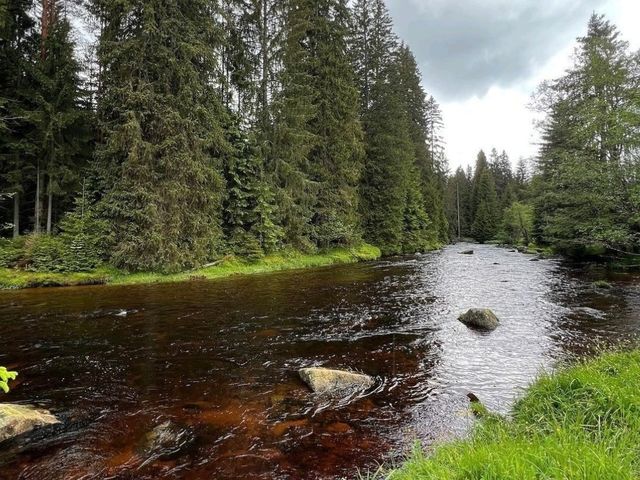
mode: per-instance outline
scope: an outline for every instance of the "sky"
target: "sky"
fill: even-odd
[[[543,80],[557,78],[571,65],[576,38],[585,34],[589,17],[593,12],[605,14],[618,28],[634,50],[640,49],[640,0],[388,0],[388,6],[394,19],[396,32],[411,48],[422,71],[423,83],[428,93],[434,96],[442,108],[445,128],[443,132],[450,169],[473,164],[479,150],[484,149],[487,153],[494,147],[500,151],[506,150],[514,164],[522,157],[528,158],[536,155],[539,135],[534,122],[540,117],[529,109],[532,93]]]

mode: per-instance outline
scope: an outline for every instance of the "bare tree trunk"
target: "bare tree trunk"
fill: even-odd
[[[52,178],[49,174],[48,185],[48,195],[47,218],[47,224],[46,228],[47,234],[51,234],[52,226],[52,209],[53,205],[52,184]]]
[[[14,196],[14,206],[13,229],[13,238],[15,239],[19,237],[20,233],[20,195],[17,191]]]
[[[36,234],[40,233],[41,227],[41,184],[40,163],[39,159],[37,162],[36,183],[35,213],[34,232]]]

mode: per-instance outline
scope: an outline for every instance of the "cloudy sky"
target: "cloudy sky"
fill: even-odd
[[[448,157],[451,168],[473,163],[479,148],[489,151],[492,147],[506,150],[515,163],[519,157],[532,157],[537,149],[538,134],[534,127],[535,114],[527,108],[531,94],[542,80],[558,77],[570,65],[576,37],[584,35],[591,12],[604,13],[618,27],[634,49],[640,48],[640,0],[388,0],[398,35],[410,45],[421,67],[425,87],[439,102],[443,110]]]

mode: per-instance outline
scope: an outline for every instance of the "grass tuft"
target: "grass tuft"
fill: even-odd
[[[640,375],[640,350],[624,353],[608,353],[599,358],[542,378],[530,387],[525,396],[515,405],[511,419],[488,417],[478,424],[468,439],[436,447],[432,454],[427,456],[419,447],[402,467],[387,474],[390,480],[444,479],[451,480],[504,480],[508,479],[531,480],[535,479],[628,480],[640,478],[640,390],[637,386]]]

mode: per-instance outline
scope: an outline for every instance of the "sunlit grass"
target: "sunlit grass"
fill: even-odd
[[[616,480],[640,478],[640,390],[637,383],[640,378],[640,351],[625,353],[612,353],[553,375],[543,377],[529,388],[524,398],[517,403],[509,420],[491,416],[480,422],[468,439],[439,446],[430,454],[426,454],[418,447],[402,468],[388,473],[389,480],[443,479],[450,480],[502,480],[513,479],[526,480],[551,479]]]
[[[40,286],[67,286],[89,284],[116,284],[121,285],[185,281],[201,279],[215,279],[238,275],[248,275],[278,271],[309,268],[374,260],[380,258],[381,254],[379,248],[366,244],[349,248],[340,248],[314,254],[306,254],[289,250],[266,256],[256,261],[249,261],[233,257],[229,257],[210,267],[175,274],[149,273],[125,273],[112,268],[105,268],[89,273],[66,273],[62,274],[30,272],[16,269],[0,269],[0,288],[24,288]]]

